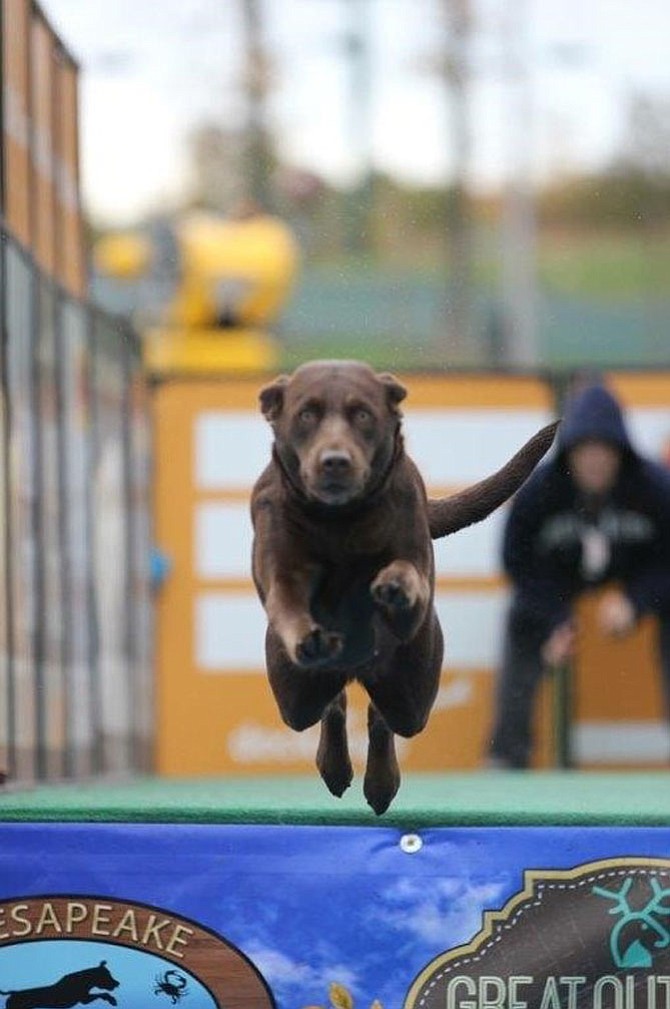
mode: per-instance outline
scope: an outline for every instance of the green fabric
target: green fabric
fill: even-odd
[[[310,777],[179,779],[140,778],[124,782],[40,787],[29,790],[0,792],[0,821],[69,822],[148,822],[361,825],[416,827],[472,825],[670,825],[670,780],[666,772],[587,772],[474,772],[455,774],[407,774],[390,811],[378,818],[369,810],[361,792],[360,780],[339,800],[329,794],[316,775]]]

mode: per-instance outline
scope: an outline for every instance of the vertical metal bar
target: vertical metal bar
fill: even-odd
[[[572,718],[572,668],[570,663],[566,662],[553,671],[554,744],[555,758],[555,763],[558,768],[567,769],[573,767],[571,740]]]
[[[95,559],[96,541],[95,519],[93,505],[93,486],[96,461],[99,450],[99,404],[97,384],[98,352],[97,312],[88,305],[87,310],[87,337],[89,348],[87,372],[90,412],[87,459],[87,513],[89,552],[88,560],[90,631],[91,652],[90,659],[90,694],[92,737],[92,766],[94,773],[102,773],[105,769],[105,753],[103,735],[102,691],[100,669],[100,634],[98,614],[98,585]]]
[[[143,373],[141,378],[142,386],[142,408],[141,413],[142,435],[140,462],[142,482],[142,526],[141,545],[144,550],[140,571],[142,598],[142,611],[140,647],[142,662],[141,676],[144,687],[142,758],[141,770],[149,774],[155,770],[155,731],[156,707],[155,657],[153,597],[151,583],[151,554],[154,542],[154,510],[153,493],[154,459],[153,448],[154,438],[151,390],[147,374]],[[139,362],[141,368],[141,352]]]
[[[10,391],[8,375],[9,336],[7,322],[7,309],[8,303],[6,258],[9,238],[1,228],[0,261],[1,334],[1,372],[0,379],[2,387],[2,431],[3,435],[1,464],[3,469],[2,492],[3,505],[6,518],[3,529],[5,566],[0,575],[4,582],[3,602],[4,606],[0,618],[6,621],[6,685],[5,689],[6,723],[3,730],[6,736],[7,766],[0,769],[0,773],[12,779],[16,771],[16,709],[14,655],[14,633],[12,579],[13,561],[11,550],[11,504],[9,459],[10,437]]]
[[[72,611],[73,599],[71,569],[71,545],[69,541],[67,517],[68,500],[67,483],[70,473],[67,437],[65,393],[65,370],[71,359],[66,351],[67,337],[64,326],[63,293],[56,290],[54,300],[54,338],[56,357],[55,363],[58,475],[57,487],[58,503],[58,537],[61,608],[59,665],[62,685],[63,734],[64,751],[61,757],[62,773],[66,778],[74,775],[76,765],[71,718],[73,690],[72,646]]]
[[[36,776],[35,650],[35,547],[34,532],[35,512],[34,477],[35,459],[34,455],[35,413],[33,371],[34,269],[31,258],[8,236],[5,251],[5,271],[8,292],[9,276],[13,277],[15,286],[5,304],[5,323],[7,330],[7,370],[10,452],[8,458],[10,478],[9,483],[8,542],[11,558],[9,570],[11,574],[11,641],[13,677],[13,777],[26,783]],[[17,486],[16,479],[26,476],[27,486]]]
[[[53,277],[41,275],[43,325],[40,339],[42,351],[42,384],[40,392],[40,425],[42,441],[42,480],[41,525],[43,540],[44,616],[44,694],[45,748],[47,763],[47,776],[59,778],[64,775],[67,732],[67,717],[65,671],[63,659],[63,619],[68,597],[63,592],[63,566],[66,561],[61,525],[63,508],[62,491],[63,478],[62,435],[63,419],[61,387],[62,366],[59,339],[57,288]]]
[[[68,542],[67,508],[68,504],[67,483],[69,473],[65,401],[65,370],[70,359],[66,352],[67,336],[64,330],[63,291],[54,284],[52,295],[55,399],[56,421],[56,446],[58,462],[57,483],[57,526],[60,592],[60,645],[58,658],[62,692],[63,732],[63,752],[60,757],[61,771],[66,778],[72,776],[75,769],[71,717],[72,689],[72,634],[71,611],[73,595]],[[61,208],[61,182],[58,158],[63,159],[62,136],[62,91],[60,69],[63,54],[60,42],[52,40],[50,76],[51,84],[51,165],[53,192],[53,233],[54,251],[63,247],[63,218]],[[62,285],[66,279],[54,253],[54,273]]]
[[[557,767],[567,769],[573,766],[572,739],[573,711],[573,669],[571,661],[567,661],[553,671],[553,687],[552,691],[554,732],[554,760]],[[565,397],[567,379],[565,373],[547,375],[547,382],[550,388],[555,408],[555,416],[561,416],[561,406]]]
[[[41,327],[43,312],[41,276],[32,262],[30,276],[32,312],[29,331],[31,386],[31,413],[33,428],[33,467],[32,532],[34,545],[33,558],[33,576],[35,596],[35,615],[34,688],[36,723],[36,776],[41,779],[46,777],[47,772],[45,690],[45,668],[46,646],[45,624],[46,619],[44,567],[45,549],[41,505],[44,497],[42,420],[40,358]]]
[[[124,647],[127,675],[128,716],[126,731],[126,742],[129,767],[134,767],[137,763],[137,747],[139,735],[137,722],[138,708],[134,701],[136,676],[133,634],[134,624],[132,613],[134,604],[133,551],[133,516],[132,446],[131,398],[130,393],[131,371],[131,357],[130,336],[129,332],[123,332],[120,344],[123,387],[121,410],[121,432],[123,456],[123,479],[125,558],[125,578]]]
[[[153,672],[151,666],[151,602],[149,582],[151,543],[151,523],[149,507],[149,448],[150,440],[147,377],[143,374],[140,350],[135,338],[129,344],[131,406],[128,412],[131,419],[130,442],[130,489],[131,493],[130,528],[131,554],[130,558],[131,596],[132,601],[130,614],[133,669],[134,725],[135,738],[134,753],[134,771],[150,772],[153,766],[151,746],[154,704]]]
[[[87,758],[87,765],[90,772],[95,773],[99,768],[100,718],[96,634],[95,585],[93,570],[94,554],[92,499],[91,485],[92,481],[93,438],[94,432],[92,373],[93,335],[93,312],[87,304],[80,303],[82,312],[82,350],[83,356],[81,380],[83,385],[82,394],[85,413],[85,434],[83,438],[83,492],[84,498],[82,503],[85,569],[84,577],[87,627],[85,634],[86,652],[82,657],[88,677],[87,703],[88,709],[88,723],[91,727]]]
[[[37,339],[34,351],[38,478],[36,500],[37,523],[35,564],[39,621],[37,635],[38,647],[36,673],[39,773],[44,778],[62,777],[64,770],[65,709],[63,705],[62,616],[65,603],[60,582],[63,554],[60,533],[61,487],[60,429],[62,422],[59,389],[59,365],[57,347],[56,291],[53,279],[36,270],[36,280],[39,290]]]

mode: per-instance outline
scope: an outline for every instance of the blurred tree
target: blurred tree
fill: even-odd
[[[640,231],[646,228],[663,229],[670,225],[670,179],[650,178],[639,172],[626,171],[620,166],[613,166],[603,173],[577,177],[545,188],[539,195],[540,220],[543,227],[577,231],[609,230],[620,231]]]
[[[670,99],[667,95],[655,96],[633,92],[628,98],[626,115],[624,123],[624,138],[621,152],[614,162],[614,167],[624,174],[640,175],[650,180],[670,180]]]
[[[645,94],[632,93],[627,100],[627,110],[623,121],[621,149],[602,172],[562,181],[546,187],[540,198],[541,220],[546,225],[590,230],[596,227],[618,230],[644,231],[666,228],[670,223],[670,99],[665,95],[656,97]]]

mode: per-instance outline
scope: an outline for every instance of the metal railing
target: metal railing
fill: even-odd
[[[149,766],[152,716],[150,561],[150,449],[149,404],[138,339],[126,322],[112,318],[71,295],[38,269],[32,256],[3,229],[1,259],[2,349],[1,362],[0,497],[5,533],[0,543],[0,769],[10,782],[23,783],[124,773]]]

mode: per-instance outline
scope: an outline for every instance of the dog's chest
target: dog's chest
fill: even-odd
[[[337,567],[324,570],[314,587],[310,609],[315,620],[321,625],[344,636],[345,650],[338,660],[346,665],[359,663],[370,658],[374,651],[376,642],[375,625],[375,612],[370,587],[372,576],[368,570],[358,573]]]
[[[333,569],[335,575],[338,567],[350,571],[363,567],[373,568],[378,559],[387,555],[390,551],[393,555],[394,521],[387,509],[377,509],[365,515],[346,520],[321,524],[310,524],[301,530],[310,556]]]

